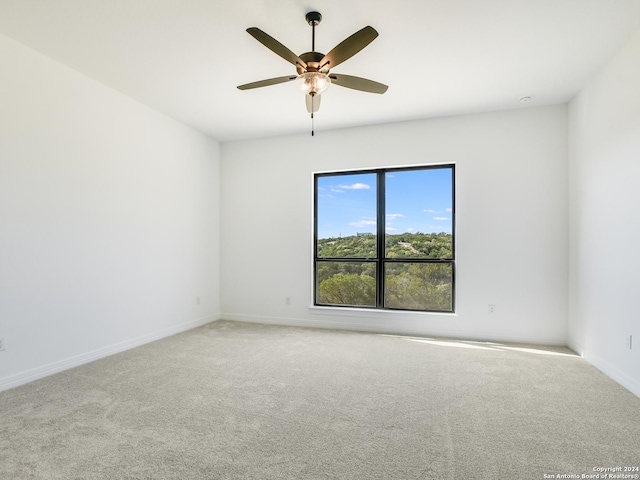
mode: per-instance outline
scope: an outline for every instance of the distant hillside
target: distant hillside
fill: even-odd
[[[385,245],[387,258],[415,258],[448,259],[452,258],[452,235],[445,233],[401,233],[403,234],[387,235]],[[372,234],[359,234],[354,236],[323,239],[318,240],[318,256],[325,258],[338,258],[342,257],[357,258],[376,258],[376,236]]]

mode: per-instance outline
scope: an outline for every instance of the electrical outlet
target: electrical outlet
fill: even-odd
[[[632,335],[628,335],[626,341],[628,350],[632,350],[633,346],[633,337]]]
[[[202,297],[198,296],[196,298],[196,305],[200,305],[201,303],[201,298]]]
[[[286,298],[285,296],[285,304],[287,305],[291,305],[291,297],[287,296]]]
[[[491,314],[495,313],[496,307],[497,306],[493,304],[489,304],[488,307],[488,313]]]
[[[4,338],[0,338],[0,351],[2,351],[6,349],[6,343]]]

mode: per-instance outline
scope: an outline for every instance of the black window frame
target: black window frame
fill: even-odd
[[[314,173],[314,188],[313,221],[314,225],[313,238],[314,259],[313,264],[313,306],[327,307],[368,309],[375,310],[444,313],[455,313],[456,297],[456,197],[455,164],[435,164],[403,167],[394,167]],[[386,258],[385,244],[386,218],[385,177],[387,173],[431,169],[451,169],[452,208],[451,217],[452,221],[451,230],[452,241],[451,250],[452,254],[450,259],[415,258]],[[376,250],[377,254],[375,258],[345,257],[318,257],[318,179],[333,176],[339,177],[354,174],[376,174]],[[422,310],[388,307],[384,305],[385,280],[385,265],[394,263],[413,263],[446,264],[451,265],[451,310]],[[376,267],[376,306],[364,306],[322,303],[318,303],[318,265],[323,262],[375,263]]]

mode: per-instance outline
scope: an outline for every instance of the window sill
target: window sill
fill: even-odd
[[[385,310],[361,308],[350,308],[340,307],[318,306],[312,305],[308,307],[309,313],[317,315],[337,316],[358,317],[367,317],[390,318],[394,317],[411,318],[442,317],[457,317],[458,313],[442,312],[427,312],[404,310]]]

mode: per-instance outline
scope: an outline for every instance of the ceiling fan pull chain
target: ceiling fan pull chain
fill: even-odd
[[[312,126],[311,135],[314,136],[314,104],[315,96],[313,93],[311,96],[311,122]]]

